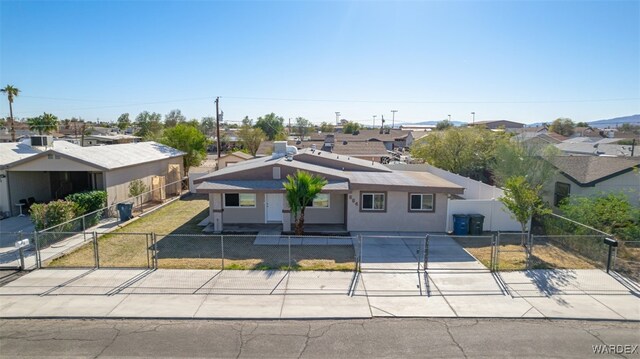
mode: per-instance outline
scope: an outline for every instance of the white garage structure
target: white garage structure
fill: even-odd
[[[0,144],[0,212],[16,215],[20,212],[17,204],[20,200],[32,198],[39,202],[61,199],[70,194],[90,190],[106,190],[108,195],[108,204],[113,204],[129,198],[129,182],[140,179],[152,190],[154,184],[180,181],[183,177],[183,152],[155,142],[146,142],[90,147],[81,147],[65,141],[52,141],[50,146],[44,147],[31,146],[30,139],[22,142]],[[167,188],[168,193],[180,191],[180,184]]]

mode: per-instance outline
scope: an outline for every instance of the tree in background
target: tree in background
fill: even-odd
[[[0,92],[5,93],[7,96],[9,103],[10,115],[9,119],[11,139],[11,143],[16,141],[15,133],[14,120],[12,106],[14,98],[18,96],[20,91],[19,89],[11,85],[6,85],[4,88],[0,89]]]
[[[566,137],[571,136],[574,132],[575,128],[575,124],[571,119],[567,118],[559,118],[554,120],[549,127],[549,130],[558,134]]]
[[[118,130],[125,131],[131,124],[131,122],[129,118],[129,113],[124,113],[120,115],[117,120],[117,127],[120,129]]]
[[[298,170],[295,175],[287,175],[287,182],[283,183],[286,193],[286,199],[294,216],[295,222],[295,235],[304,235],[305,208],[311,204],[316,195],[320,193],[322,189],[328,182],[325,178],[302,171]]]
[[[591,197],[571,196],[560,205],[560,209],[566,217],[592,227],[611,234],[622,240],[632,240],[640,238],[640,208],[635,207],[630,203],[627,195],[623,193],[611,193],[609,194],[603,194]]]
[[[43,115],[28,119],[27,122],[31,131],[37,131],[39,135],[48,134],[52,131],[58,130],[58,119],[54,114],[49,114],[45,112]]]
[[[170,111],[166,116],[165,114],[165,120],[164,122],[165,128],[173,127],[180,123],[182,123],[186,122],[186,117],[182,115],[181,111],[179,109],[175,109]]]
[[[550,213],[550,210],[544,208],[539,194],[540,190],[540,186],[533,186],[529,184],[524,176],[516,176],[508,179],[505,184],[504,189],[504,196],[499,199],[511,213],[511,217],[518,221],[521,225],[522,233],[521,245],[526,246],[526,234],[527,230],[526,226],[532,216],[536,214],[541,215]]]
[[[269,140],[276,140],[279,134],[281,137],[284,132],[284,128],[283,124],[284,122],[284,118],[277,116],[273,113],[272,113],[259,117],[254,127],[260,128],[266,135]]]
[[[447,119],[437,122],[436,126],[436,130],[441,131],[454,127],[453,123]]]
[[[575,124],[575,127],[590,127],[588,123],[584,122],[579,122]]]
[[[187,173],[190,167],[200,165],[206,156],[206,150],[209,143],[205,135],[195,126],[183,123],[179,123],[174,127],[166,129],[160,142],[166,145],[187,153],[183,156],[185,173]]]
[[[295,128],[298,135],[301,139],[305,137],[311,132],[314,127],[314,125],[308,120],[302,117],[297,117],[295,120]]]
[[[414,142],[411,147],[411,155],[426,161],[430,164],[439,168],[480,181],[489,182],[490,176],[487,170],[495,160],[497,149],[499,145],[508,141],[507,136],[503,133],[491,131],[483,128],[473,127],[465,128],[451,128],[445,131],[434,132]]]
[[[323,133],[330,133],[335,131],[335,127],[333,124],[325,122],[322,122],[319,130]]]
[[[208,116],[207,117],[203,117],[200,124],[200,129],[204,134],[208,136],[212,136],[215,132],[216,126],[216,121],[214,117]]]
[[[343,133],[348,134],[352,134],[361,129],[362,127],[359,123],[351,121],[350,121],[343,125]]]
[[[142,137],[146,140],[155,140],[159,138],[162,134],[163,126],[161,122],[162,116],[157,113],[149,113],[148,111],[144,111],[136,117],[135,124],[138,130],[135,135]]]
[[[553,176],[556,171],[548,159],[559,154],[559,150],[555,146],[551,145],[543,147],[538,147],[521,143],[506,141],[501,141],[498,145],[495,152],[495,161],[490,162],[490,167],[494,184],[500,187],[504,186],[509,178],[521,175],[525,177],[528,183],[535,187],[539,186],[544,190],[543,185]]]
[[[251,127],[250,122],[242,125],[238,131],[237,135],[241,142],[244,148],[253,156],[255,156],[257,152],[262,141],[266,140],[266,134],[259,128]]]

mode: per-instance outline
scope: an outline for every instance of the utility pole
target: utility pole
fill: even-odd
[[[392,130],[395,126],[395,113],[399,111],[397,110],[391,110],[392,114]]]
[[[339,118],[341,114],[340,112],[335,112],[336,116],[336,126],[340,125],[339,124]]]
[[[451,120],[451,116],[449,113],[448,118],[449,123]]]
[[[219,119],[220,121],[219,110],[219,97],[216,97],[215,103],[216,105],[216,135],[217,155],[217,159],[216,166],[217,168],[219,163],[220,157],[221,146],[220,135],[220,124]]]
[[[375,120],[377,116],[378,115],[373,115],[373,127],[375,130]]]
[[[471,112],[472,118],[472,124],[475,124],[475,112]]]

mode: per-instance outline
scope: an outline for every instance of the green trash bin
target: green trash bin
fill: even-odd
[[[480,214],[470,214],[469,217],[470,217],[469,232],[470,235],[482,235],[483,231],[484,216]]]

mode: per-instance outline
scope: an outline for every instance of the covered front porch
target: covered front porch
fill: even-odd
[[[282,184],[282,180],[265,180],[261,181],[211,181],[202,183],[197,189],[198,193],[208,193],[210,205],[207,231],[218,233],[230,231],[245,232],[259,232],[263,230],[270,230],[280,232],[291,232],[295,225],[295,219],[285,198],[286,193]],[[313,203],[308,206],[305,211],[305,231],[317,233],[345,233],[347,226],[346,208],[348,188],[346,182],[334,182],[330,181]]]

